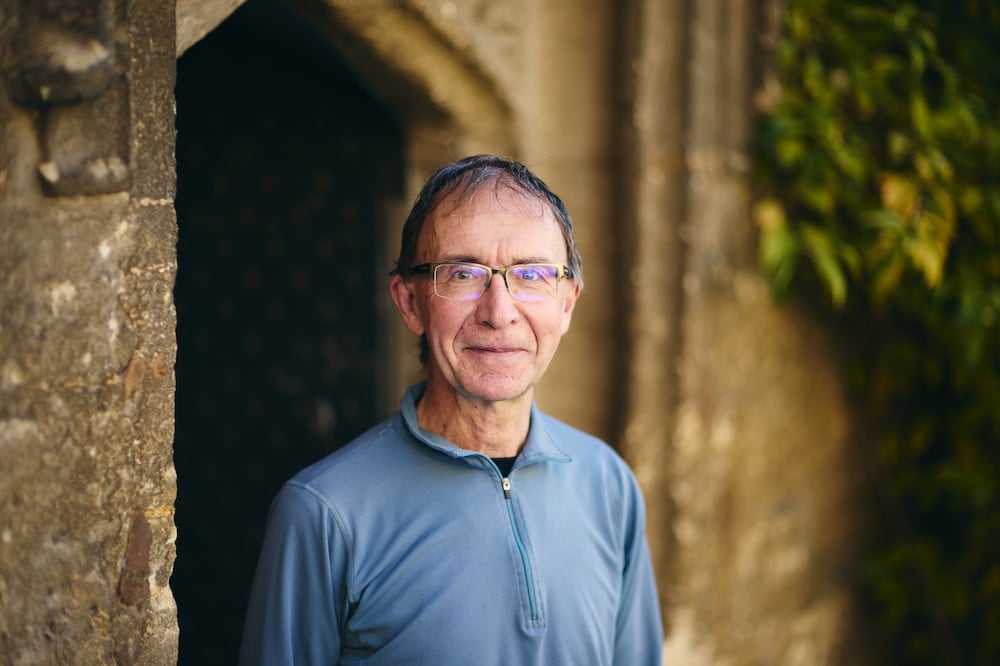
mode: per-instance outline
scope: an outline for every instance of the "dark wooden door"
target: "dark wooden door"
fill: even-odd
[[[382,418],[375,406],[386,402],[377,392],[386,350],[378,349],[378,284],[388,267],[379,262],[385,199],[399,197],[402,171],[401,134],[393,118],[371,98],[312,27],[274,2],[250,1],[179,60],[177,92],[178,246],[178,344],[175,460],[178,474],[177,557],[172,584],[179,608],[181,665],[235,663],[245,606],[268,506],[280,484],[299,469],[330,452]]]

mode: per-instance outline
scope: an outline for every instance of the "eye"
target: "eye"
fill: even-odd
[[[463,282],[481,280],[484,272],[481,268],[472,265],[462,264],[448,266],[447,279],[450,281]]]
[[[540,281],[546,282],[552,280],[555,276],[555,267],[547,265],[525,265],[516,267],[513,272],[517,279],[525,282]]]

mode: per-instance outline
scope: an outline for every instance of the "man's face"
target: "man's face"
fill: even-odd
[[[429,390],[451,390],[463,398],[493,402],[528,397],[550,363],[562,335],[568,330],[573,309],[580,290],[575,280],[561,280],[555,297],[531,302],[513,300],[501,275],[497,274],[479,300],[459,301],[440,298],[434,292],[432,277],[417,276],[405,281],[397,275],[391,286],[394,299],[410,332],[426,335],[429,348]],[[418,239],[415,264],[450,261],[470,261],[495,268],[524,263],[567,264],[565,244],[558,223],[548,206],[517,192],[488,187],[457,208],[446,198],[425,222]]]

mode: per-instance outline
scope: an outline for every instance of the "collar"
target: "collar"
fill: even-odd
[[[416,406],[426,387],[426,380],[409,387],[401,399],[400,412],[404,424],[408,433],[421,443],[448,456],[456,459],[473,457],[486,458],[483,454],[462,448],[448,440],[419,427],[416,410]],[[573,459],[558,446],[546,423],[544,416],[537,408],[536,404],[532,401],[528,435],[524,446],[518,457],[515,467],[537,462],[548,461],[568,462]]]

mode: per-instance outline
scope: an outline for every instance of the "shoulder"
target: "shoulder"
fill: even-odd
[[[557,474],[561,482],[553,484],[572,494],[582,516],[598,520],[601,527],[611,531],[622,544],[633,543],[642,537],[646,513],[645,503],[641,489],[631,468],[618,452],[608,443],[550,416],[542,414],[540,424],[544,426],[552,440],[569,457],[568,464],[548,465],[550,472]]]
[[[554,417],[543,412],[536,412],[536,416],[539,420],[539,424],[551,439],[555,446],[573,458],[596,462],[601,462],[615,466],[628,467],[616,450],[607,442],[593,435],[578,429]]]
[[[406,450],[413,448],[395,427],[394,418],[390,418],[369,430],[339,449],[300,471],[284,483],[273,500],[268,516],[269,530],[300,531],[316,534],[327,533],[332,524],[346,537],[350,532],[351,516],[370,502],[372,487],[380,484],[393,477],[392,469],[399,466],[400,461],[407,458]]]
[[[375,426],[337,450],[295,474],[286,484],[319,496],[329,498],[335,488],[340,496],[361,484],[370,483],[376,473],[381,477],[390,474],[393,467],[399,465],[407,449],[412,449],[400,428],[399,419],[395,416]]]
[[[597,437],[568,424],[551,415],[541,411],[534,411],[533,417],[538,418],[541,426],[561,445],[591,449],[598,451],[608,450],[614,452],[609,444]]]
[[[627,463],[611,444],[593,435],[578,429],[548,414],[537,412],[540,423],[556,446],[570,457],[576,474],[583,473],[601,478],[607,483],[612,483],[622,486],[623,491],[632,492],[637,491],[638,487],[631,469]]]

